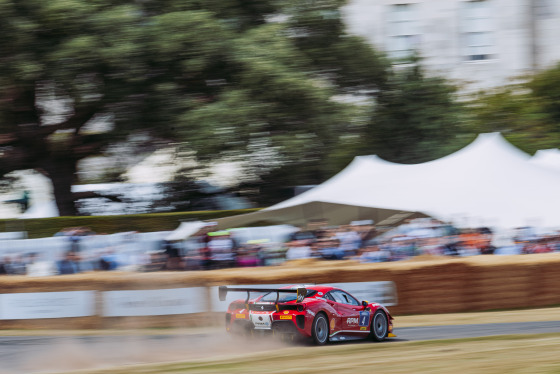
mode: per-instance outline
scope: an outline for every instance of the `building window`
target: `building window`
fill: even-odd
[[[389,6],[388,15],[388,33],[387,46],[386,50],[391,58],[399,59],[408,57],[418,48],[420,37],[418,30],[418,25],[417,4],[395,4]]]
[[[466,60],[474,61],[495,58],[494,54],[495,50],[494,41],[494,37],[492,11],[489,0],[474,0],[464,2],[463,7],[462,28],[463,54]]]

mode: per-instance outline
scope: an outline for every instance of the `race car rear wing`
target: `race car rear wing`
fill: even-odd
[[[282,288],[283,289],[275,288],[243,288],[239,287],[233,288],[232,287],[220,286],[219,289],[219,298],[221,301],[225,301],[228,292],[247,292],[245,303],[247,305],[250,298],[250,293],[253,292],[265,293],[276,292],[276,299],[275,304],[278,308],[279,293],[297,293],[296,302],[302,302],[307,294],[307,289],[305,288],[290,289]]]

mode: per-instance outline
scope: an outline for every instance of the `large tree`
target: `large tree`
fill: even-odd
[[[79,160],[100,153],[108,145],[120,141],[132,133],[145,132],[147,138],[181,142],[202,162],[222,157],[243,158],[253,176],[288,175],[287,183],[319,181],[325,177],[324,156],[338,142],[338,134],[348,123],[348,106],[331,100],[334,94],[375,87],[382,78],[381,59],[360,40],[345,34],[338,8],[342,2],[324,0],[288,3],[263,0],[218,0],[200,1],[156,0],[111,2],[107,0],[0,0],[0,96],[0,175],[23,169],[36,169],[51,178],[60,215],[74,215],[77,196],[71,193]],[[278,185],[279,178],[271,178],[272,184]]]
[[[401,163],[418,163],[441,157],[464,145],[466,140],[458,136],[466,131],[462,128],[464,111],[457,99],[457,88],[444,78],[426,74],[420,60],[413,56],[407,64],[397,64],[392,67],[385,85],[376,98],[369,123],[365,126],[360,149],[362,153],[375,154],[389,161]]]
[[[289,1],[271,22],[254,29],[240,38],[242,54],[235,59],[248,69],[240,75],[243,91],[228,92],[227,100],[218,102],[215,108],[205,107],[202,111],[210,123],[218,112],[222,115],[221,123],[238,123],[237,130],[242,130],[248,146],[240,156],[246,163],[248,176],[237,190],[257,191],[251,198],[262,206],[277,202],[291,196],[294,186],[320,183],[337,172],[346,158],[342,157],[352,145],[346,139],[358,136],[363,107],[352,104],[356,98],[371,100],[384,87],[390,64],[383,54],[377,52],[362,39],[347,33],[340,8],[346,0],[316,0],[312,1]],[[222,105],[229,103],[227,107],[236,107],[234,113],[240,115],[241,120],[235,120]],[[266,35],[277,35],[271,39]],[[195,111],[191,115],[203,114]]]
[[[53,183],[55,198],[61,215],[75,214],[74,199],[69,189],[74,182],[77,162],[84,157],[97,153],[120,133],[128,133],[131,124],[143,126],[137,108],[142,106],[146,97],[142,87],[150,69],[145,58],[148,52],[144,49],[147,31],[141,28],[144,18],[133,2],[113,6],[110,2],[92,1],[55,0],[46,2],[29,0],[25,1],[0,1],[0,21],[2,25],[0,56],[0,142],[2,146],[0,173],[5,174],[14,170],[35,169],[50,177]]]

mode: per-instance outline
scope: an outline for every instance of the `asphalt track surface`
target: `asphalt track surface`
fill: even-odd
[[[207,332],[178,334],[138,335],[39,336],[0,336],[0,374],[60,372],[68,370],[83,369],[99,367],[99,363],[117,365],[147,362],[156,362],[175,361],[183,359],[203,359],[209,356],[209,351],[232,346],[224,340],[228,338],[224,331],[214,329]],[[396,328],[397,338],[388,339],[392,341],[415,341],[482,337],[515,334],[525,334],[560,333],[560,321],[503,323],[412,327]],[[261,345],[257,349],[261,350],[274,349],[272,346]],[[184,356],[185,351],[190,352],[198,350],[198,354]],[[235,354],[230,348],[226,353]],[[152,356],[150,360],[145,360],[146,356]],[[344,344],[353,344],[351,341]]]

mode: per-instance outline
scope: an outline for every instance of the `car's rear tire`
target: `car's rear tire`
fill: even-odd
[[[373,340],[379,342],[385,340],[388,334],[388,319],[386,314],[381,310],[377,310],[374,314],[371,324],[371,336]]]
[[[312,336],[313,340],[316,345],[323,345],[327,343],[329,339],[329,324],[327,316],[323,312],[316,315],[313,321],[312,328]]]

